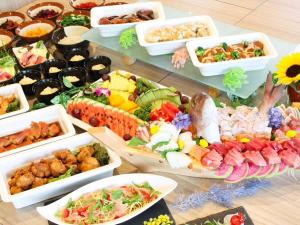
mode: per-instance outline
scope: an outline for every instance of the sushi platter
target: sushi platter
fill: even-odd
[[[168,19],[168,11],[160,1],[137,2],[90,0],[70,0],[67,5],[58,1],[51,2],[33,3],[27,8],[26,15],[18,12],[0,12],[0,185],[1,204],[12,204],[18,214],[20,208],[34,206],[36,213],[52,224],[66,225],[71,224],[77,225],[152,224],[162,225],[179,224],[170,205],[185,187],[181,182],[189,179],[213,186],[217,183],[233,187],[249,180],[274,181],[296,175],[300,169],[300,68],[297,63],[300,59],[299,48],[280,59],[275,45],[266,34],[255,32],[222,36],[214,18],[205,15],[187,16],[182,18]],[[145,54],[158,60],[169,54],[171,69],[178,72],[188,64],[198,75],[207,79],[224,76],[227,94],[210,88],[208,92],[199,91],[188,95],[176,87],[164,85],[147,78],[128,65],[125,70],[118,68],[113,56],[100,54],[96,45],[84,37],[93,30],[99,38],[118,40],[116,48],[123,48],[130,53],[132,45],[139,43]],[[235,209],[193,221],[191,224],[233,225],[253,225],[243,206]],[[267,79],[258,92],[245,99],[234,94],[236,89],[246,89],[249,85],[246,80],[248,71],[255,71]],[[126,161],[130,163],[141,173],[120,174],[116,171]],[[278,70],[264,74],[269,64],[277,62]]]

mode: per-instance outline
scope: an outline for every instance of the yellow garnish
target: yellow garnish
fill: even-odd
[[[296,136],[297,135],[297,131],[293,130],[289,130],[286,132],[286,136],[290,138],[292,138]]]
[[[49,33],[49,31],[43,28],[39,27],[36,28],[28,31],[25,33],[26,38],[27,37],[37,37],[42,36],[48,33]]]
[[[246,143],[250,142],[250,139],[248,138],[244,138],[246,137],[242,138],[239,140],[241,143]]]
[[[157,133],[158,131],[159,133],[160,127],[156,125],[155,125],[151,127],[150,130],[151,134],[153,135]]]
[[[178,140],[178,145],[180,150],[181,149],[182,150],[184,148],[185,144],[183,140]]]
[[[199,145],[204,148],[207,148],[208,146],[208,142],[204,139],[200,139],[199,141]]]

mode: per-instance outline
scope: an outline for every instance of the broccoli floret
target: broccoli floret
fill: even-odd
[[[93,147],[95,151],[93,155],[93,157],[95,157],[99,162],[101,166],[103,166],[109,164],[110,158],[109,154],[108,153],[106,148],[102,146],[98,143],[94,143],[96,144],[93,144]]]

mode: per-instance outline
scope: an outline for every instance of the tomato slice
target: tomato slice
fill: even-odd
[[[69,216],[70,212],[68,209],[64,209],[63,213],[63,217],[66,218]]]

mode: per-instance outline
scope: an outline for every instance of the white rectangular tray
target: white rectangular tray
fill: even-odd
[[[204,16],[195,16],[182,18],[170,19],[163,21],[148,21],[142,24],[137,24],[136,28],[138,39],[141,46],[146,48],[148,54],[153,56],[174,53],[178,48],[185,47],[185,43],[188,41],[210,37],[215,37],[219,35],[216,27],[211,17],[203,15]],[[148,33],[152,30],[161,28],[169,26],[181,25],[189,23],[195,23],[200,22],[204,24],[208,27],[209,32],[210,36],[194,38],[178,40],[153,43],[147,42],[145,38]]]
[[[220,37],[216,37],[203,39],[199,39],[191,41],[186,44],[187,48],[193,64],[196,67],[198,67],[202,75],[205,76],[221,75],[229,71],[229,69],[239,67],[247,71],[259,70],[264,69],[269,61],[274,58],[278,56],[277,52],[270,41],[267,35],[263,33],[249,33],[245,34]],[[235,44],[242,42],[243,41],[250,41],[248,42],[256,41],[260,41],[264,44],[264,48],[265,56],[248,58],[218,62],[208,63],[200,63],[195,52],[199,46],[205,49],[214,47],[219,45],[225,41],[228,45]]]
[[[108,165],[100,167],[96,169],[85,172],[54,182],[32,189],[13,195],[10,194],[8,182],[9,178],[15,170],[33,161],[37,161],[43,158],[49,157],[54,152],[65,149],[74,150],[78,147],[95,142],[99,142],[86,132],[72,137],[42,146],[32,149],[29,151],[19,153],[0,159],[0,191],[1,197],[4,202],[12,202],[17,209],[23,207],[72,191],[90,182],[107,177],[112,176],[113,174],[113,170],[121,165],[121,160],[119,156],[108,148],[108,152],[110,156],[110,162]]]
[[[98,29],[99,33],[102,37],[111,37],[120,35],[124,30],[132,27],[139,23],[143,23],[145,22],[127,23],[123,24],[103,25],[99,25],[99,20],[104,17],[113,16],[118,16],[136,13],[139,10],[145,9],[153,10],[155,18],[154,20],[165,20],[165,14],[163,8],[162,3],[157,1],[152,2],[141,2],[129,4],[121,5],[106,6],[96,7],[92,8],[91,13],[91,26]]]
[[[45,108],[33,111],[3,120],[0,120],[0,138],[8,135],[16,133],[30,127],[32,122],[39,122],[41,121],[50,123],[58,121],[64,134],[56,137],[51,138],[25,146],[21,147],[1,153],[0,154],[0,158],[9,155],[17,153],[26,150],[42,145],[62,139],[75,135],[75,130],[64,108],[60,105],[50,106]]]
[[[20,101],[20,109],[16,111],[0,115],[0,119],[2,119],[20,114],[25,112],[29,110],[29,105],[22,88],[20,84],[12,84],[2,87],[0,87],[0,96],[7,96],[13,94],[15,94],[16,98]]]

